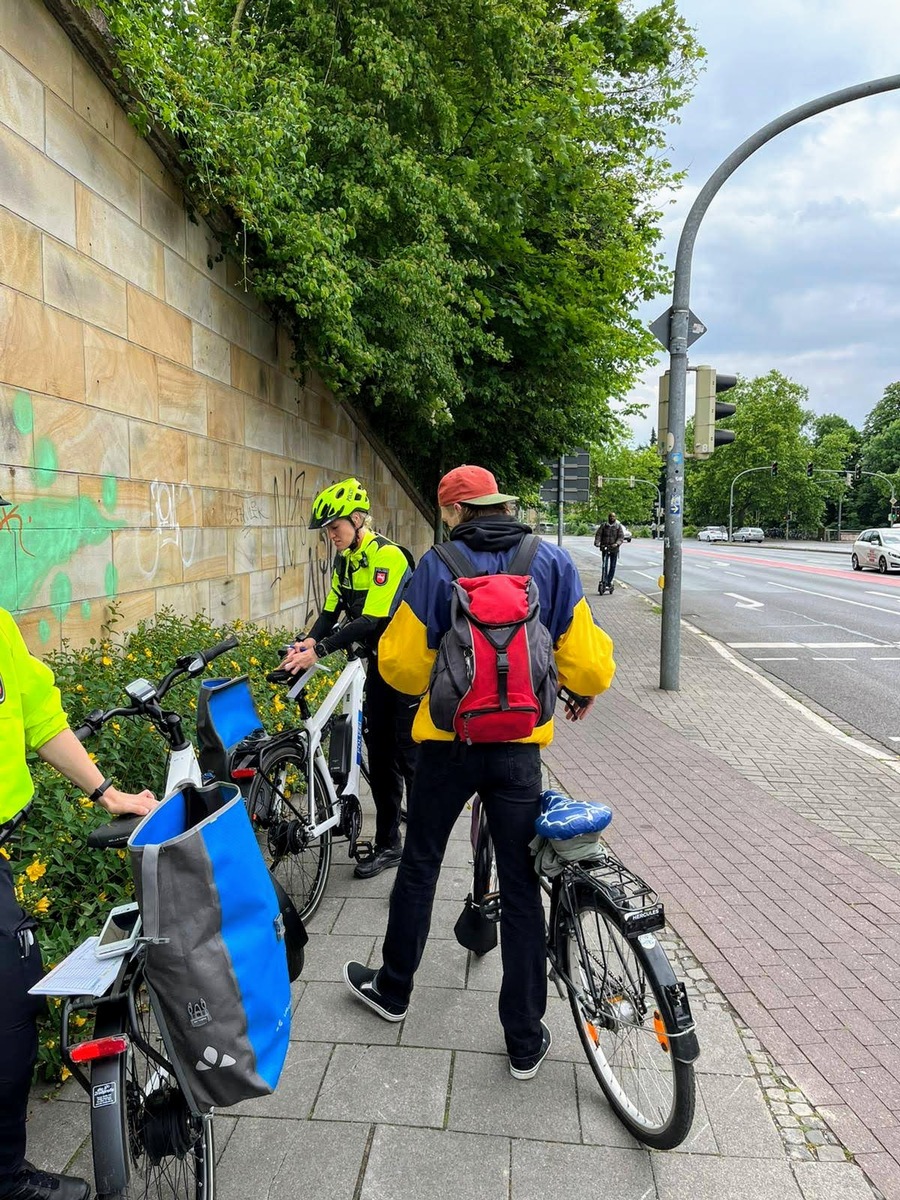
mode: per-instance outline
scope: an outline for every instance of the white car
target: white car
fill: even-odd
[[[873,568],[884,574],[891,570],[900,570],[900,529],[880,528],[863,531],[854,544],[851,560],[854,571],[860,571],[866,568]]]
[[[733,532],[733,542],[746,542],[755,541],[761,544],[764,539],[764,531],[759,527],[749,527],[745,526]]]
[[[722,526],[716,526],[712,525],[700,529],[697,534],[698,541],[704,542],[728,542],[728,531]]]

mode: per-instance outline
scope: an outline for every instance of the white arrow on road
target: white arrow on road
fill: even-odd
[[[735,598],[736,602],[735,607],[746,608],[759,608],[764,607],[763,603],[735,593],[724,593],[724,595]]]

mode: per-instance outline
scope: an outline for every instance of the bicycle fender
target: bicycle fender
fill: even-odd
[[[91,1065],[89,1097],[90,1101],[90,1120],[95,1189],[98,1197],[124,1193],[128,1187],[130,1174],[126,1150],[128,1137],[126,1099],[121,1093],[121,1067],[119,1057],[95,1060]],[[94,1036],[99,1037],[121,1033],[128,1028],[124,1005],[111,1004],[98,1006]]]
[[[652,932],[638,935],[633,944],[647,963],[648,973],[654,976],[659,986],[659,1003],[665,1008],[666,1028],[677,1032],[668,1034],[672,1055],[678,1061],[691,1064],[699,1057],[700,1048],[685,986],[676,976],[665,952]]]

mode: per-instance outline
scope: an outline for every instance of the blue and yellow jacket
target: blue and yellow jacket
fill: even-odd
[[[26,758],[26,751],[38,749],[69,726],[51,670],[30,654],[11,615],[0,608],[0,760],[3,766],[0,794],[0,823],[9,820],[29,802],[34,790]]]
[[[386,682],[401,693],[424,695],[414,722],[413,736],[416,741],[453,741],[453,735],[435,728],[429,714],[427,690],[440,639],[450,626],[451,572],[435,552],[430,550],[421,560],[408,585],[401,602],[379,643],[379,669]],[[560,685],[581,696],[595,696],[608,688],[615,672],[612,640],[595,624],[572,559],[567,552],[548,542],[542,542],[533,560],[530,571],[539,591],[541,620],[552,636]],[[450,537],[473,562],[472,575],[497,573],[506,569],[527,527],[501,515],[477,518],[454,529]],[[553,720],[537,727],[526,741],[546,746],[553,739]]]

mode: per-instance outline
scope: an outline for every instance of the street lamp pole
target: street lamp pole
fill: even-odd
[[[731,153],[712,174],[696,198],[686,218],[677,249],[671,310],[669,315],[668,348],[670,355],[668,409],[668,452],[666,458],[666,493],[664,559],[664,579],[660,666],[660,689],[678,691],[680,683],[680,643],[684,477],[684,445],[687,354],[690,337],[690,287],[693,250],[700,224],[714,197],[733,172],[757,150],[780,133],[813,116],[852,101],[900,88],[900,75],[893,75],[855,85],[812,100],[789,111],[759,129]]]
[[[763,467],[752,468],[746,469],[740,472],[733,478],[730,489],[728,536],[730,543],[732,539],[733,524],[732,520],[733,510],[733,500],[734,486],[737,480],[743,476],[750,473],[767,470],[771,471],[772,467],[761,466]]]

